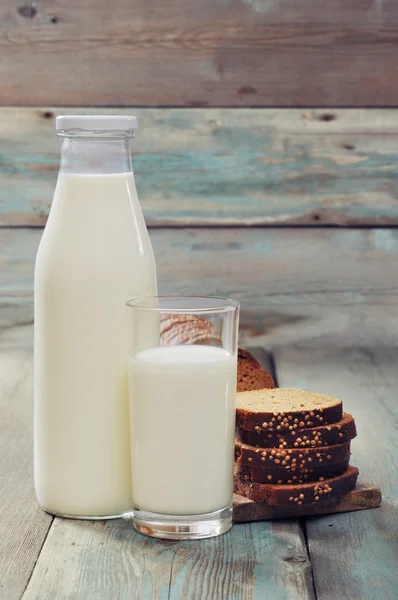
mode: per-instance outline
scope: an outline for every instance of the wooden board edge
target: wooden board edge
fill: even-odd
[[[362,483],[357,485],[355,489],[344,495],[338,503],[333,506],[327,507],[317,507],[315,510],[313,505],[297,507],[293,510],[285,508],[281,509],[269,506],[266,502],[256,502],[234,493],[233,512],[233,521],[237,524],[257,521],[278,519],[285,518],[296,518],[304,516],[315,516],[371,509],[379,507],[382,501],[382,496],[380,488],[371,484]]]

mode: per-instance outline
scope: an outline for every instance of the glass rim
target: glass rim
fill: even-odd
[[[67,129],[60,129],[56,131],[56,135],[61,138],[67,138],[83,140],[100,140],[104,139],[117,140],[129,140],[134,138],[137,130],[107,130],[103,129],[99,130]]]
[[[187,295],[159,295],[153,296],[132,298],[126,302],[126,306],[136,310],[142,310],[172,314],[196,314],[232,312],[240,308],[240,302],[227,297],[217,296],[207,296],[203,295],[199,296]],[[157,303],[162,300],[167,301],[187,301],[187,304],[176,307],[159,306]],[[199,301],[210,301],[210,306],[201,306]],[[198,301],[198,306],[189,306],[189,301]],[[151,303],[152,301],[153,305],[145,305],[145,303]],[[218,305],[213,305],[213,302],[218,302]]]

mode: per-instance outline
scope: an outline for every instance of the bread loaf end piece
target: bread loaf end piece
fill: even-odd
[[[244,348],[239,347],[238,352],[238,365],[237,388],[237,392],[256,390],[267,388],[275,388],[275,383],[271,375],[263,369],[261,365],[254,356]]]

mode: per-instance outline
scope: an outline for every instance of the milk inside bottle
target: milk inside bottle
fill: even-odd
[[[156,275],[153,253],[136,191],[131,163],[131,145],[137,125],[135,117],[99,116],[63,116],[56,119],[57,134],[62,138],[61,164],[53,202],[37,255],[35,273],[34,409],[35,451],[35,487],[39,504],[50,513],[86,518],[117,516],[132,508],[128,394],[126,361],[134,345],[129,312],[125,305],[128,298],[156,295]]]

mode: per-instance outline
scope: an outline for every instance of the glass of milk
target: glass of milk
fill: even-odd
[[[147,331],[149,325],[159,330],[157,335],[145,336],[146,344],[140,339],[128,361],[129,379],[133,514],[133,525],[138,532],[154,537],[170,539],[195,539],[216,536],[227,532],[232,525],[233,470],[239,304],[235,300],[211,297],[154,297],[129,300],[135,337],[141,326]]]

